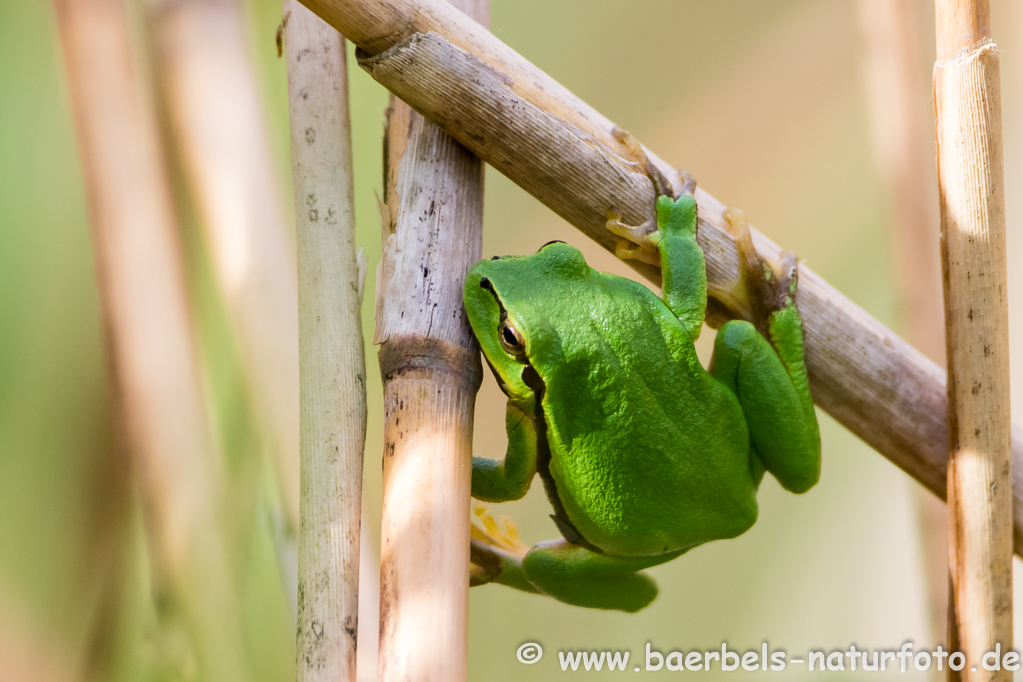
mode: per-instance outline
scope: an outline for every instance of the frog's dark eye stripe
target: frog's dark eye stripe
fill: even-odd
[[[500,313],[500,324],[498,332],[498,339],[503,349],[510,354],[519,357],[521,360],[525,350],[525,342],[518,330],[513,325],[508,322],[508,315],[501,301],[488,278],[485,277],[480,279],[480,287],[491,292],[499,307]]]
[[[524,352],[524,341],[520,333],[509,323],[507,319],[501,321],[498,335],[501,346],[509,353],[513,355],[522,355]]]

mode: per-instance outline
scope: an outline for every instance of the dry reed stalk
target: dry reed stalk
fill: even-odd
[[[934,97],[937,122],[938,173],[941,220],[948,384],[950,462],[948,470],[949,556],[954,604],[952,615],[958,627],[959,647],[969,661],[961,676],[967,680],[1010,680],[1013,674],[1005,669],[990,671],[978,664],[984,654],[1000,646],[1002,653],[1012,648],[1012,554],[1011,427],[1009,407],[1009,349],[1001,111],[998,50],[991,38],[989,10],[987,0],[935,0],[937,57],[934,69]]]
[[[0,593],[0,679],[4,682],[87,682],[89,676],[76,671],[68,653],[52,635],[43,631],[32,624],[20,604],[15,602],[11,595]]]
[[[928,172],[934,167],[932,142],[933,116],[925,105],[929,94],[928,69],[920,49],[922,8],[902,0],[860,0],[859,5],[865,48],[864,65],[873,147],[873,153],[889,206],[892,240],[898,266],[898,295],[906,340],[936,363],[944,364],[944,355],[938,217],[935,186]],[[937,498],[914,487],[927,587],[930,620],[934,641],[940,641],[946,631],[949,582],[947,566],[947,509]]]
[[[152,12],[158,52],[163,99],[190,190],[199,208],[220,291],[226,302],[250,393],[274,454],[280,493],[286,516],[287,536],[293,539],[297,529],[299,508],[299,423],[298,306],[294,245],[286,221],[265,118],[237,0],[147,0]]]
[[[379,642],[379,607],[380,603],[379,590],[380,568],[376,547],[379,537],[368,524],[363,524],[360,540],[359,609],[358,621],[360,630],[357,658],[358,682],[376,682],[377,677]],[[364,496],[363,519],[367,518],[366,498]]]
[[[140,489],[154,569],[154,582],[164,614],[174,617],[180,612],[190,629],[200,670],[207,678],[233,682],[246,677],[240,628],[217,520],[215,468],[186,296],[184,271],[172,199],[151,110],[141,93],[131,53],[125,13],[121,0],[55,0],[55,6],[86,186],[98,283],[116,404],[121,416]]]
[[[383,254],[377,278],[376,343],[380,343],[379,362],[384,385],[385,414],[379,660],[378,678],[381,682],[415,680],[465,681],[467,674],[469,557],[469,507],[473,413],[482,374],[477,346],[461,305],[464,274],[481,257],[482,231],[483,169],[480,159],[392,95],[387,117]],[[485,25],[489,15],[489,0],[459,0],[460,8]]]
[[[365,360],[361,323],[361,270],[356,251],[353,205],[353,175],[345,48],[342,36],[294,0],[284,1],[293,177],[298,251],[299,351],[301,386],[301,487],[297,648],[297,679],[301,682],[356,679],[362,471],[366,424]]]
[[[88,536],[88,560],[81,576],[80,598],[88,605],[88,631],[83,654],[83,677],[90,680],[106,680],[109,676],[109,668],[116,641],[118,620],[122,604],[123,585],[127,567],[124,559],[128,546],[132,504],[129,457],[124,433],[116,433],[92,472],[90,490],[92,501],[90,506],[87,532]],[[123,421],[118,419],[118,425],[123,426]],[[0,673],[0,680],[6,679]]]
[[[364,53],[360,63],[374,78],[600,245],[612,251],[618,240],[605,227],[608,206],[617,207],[627,223],[637,224],[650,216],[655,191],[642,168],[616,134],[614,125],[484,29],[441,0],[305,0],[305,4],[354,42]],[[800,265],[799,306],[804,322],[807,364],[816,403],[864,441],[944,500],[948,450],[945,376],[941,369],[834,289],[809,268]],[[726,287],[738,277],[736,250],[722,215],[726,207],[706,191],[696,190],[701,213],[698,240],[705,252],[710,286]],[[1014,456],[1021,464],[1014,475],[1015,547],[1023,553],[1023,434],[1014,428]],[[763,257],[779,259],[782,249],[753,229],[753,241]],[[656,283],[660,281],[659,269],[629,260],[639,273]],[[720,323],[728,312],[713,303],[709,308],[713,322]],[[671,166],[648,152],[652,161],[668,174]]]

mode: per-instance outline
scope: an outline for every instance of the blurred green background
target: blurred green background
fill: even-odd
[[[805,262],[874,317],[899,330],[892,217],[872,153],[863,74],[863,40],[857,4],[850,0],[648,0],[491,0],[494,33],[669,161],[692,172],[719,200],[743,208],[754,225]],[[95,616],[98,557],[114,439],[84,196],[51,6],[43,0],[1,0],[0,5],[0,625],[40,637],[56,657],[80,664]],[[913,481],[822,414],[824,464],[821,484],[800,498],[787,494],[768,476],[760,492],[760,521],[737,540],[711,544],[654,570],[662,596],[637,616],[586,611],[494,586],[471,591],[470,680],[556,679],[558,649],[629,649],[637,659],[648,641],[657,649],[757,648],[764,641],[795,656],[810,649],[897,648],[906,640],[932,647]],[[258,681],[294,678],[294,630],[274,557],[265,460],[225,318],[193,220],[184,221],[193,297],[217,436],[231,475],[227,502],[239,519],[237,587],[244,606],[248,652]],[[1023,315],[1019,269],[1023,248],[1016,222],[1023,171],[1023,7],[1010,0],[992,1],[993,35],[1001,48],[1016,422],[1023,422]],[[110,677],[117,680],[189,679],[190,670],[177,654],[183,646],[159,627],[149,593],[144,541],[139,518],[132,518],[132,557],[124,573]],[[582,247],[592,266],[630,276],[631,272],[492,169],[487,170],[484,255],[529,252],[555,237]],[[380,193],[382,121],[388,94],[354,65],[350,68],[358,238],[373,273],[381,252],[375,192]],[[246,18],[279,163],[282,194],[290,201],[285,64],[276,57],[273,36],[281,15],[280,0],[245,0]],[[363,318],[370,380],[364,527],[374,553],[378,544],[382,407],[372,336],[373,277],[369,279]],[[503,397],[488,375],[477,406],[476,452],[497,457],[505,449]],[[359,679],[375,679],[376,578],[372,555],[364,562]],[[542,491],[536,485],[524,501],[492,508],[514,517],[527,544],[556,536]],[[918,107],[931,111],[932,3],[919,0],[921,68]],[[515,660],[516,647],[528,640],[541,643],[548,655],[528,669]],[[792,666],[780,679],[810,677],[802,666]]]

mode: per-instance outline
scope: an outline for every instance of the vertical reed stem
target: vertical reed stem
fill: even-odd
[[[237,0],[148,0],[153,16],[165,105],[188,185],[198,207],[219,288],[227,306],[249,390],[275,460],[277,477],[289,537],[294,537],[298,522],[299,473],[298,320],[294,246],[288,232],[276,170],[269,143],[269,134],[245,35],[242,11]]]
[[[297,678],[300,682],[355,681],[356,665],[362,466],[366,427],[365,363],[360,314],[362,285],[356,251],[353,201],[351,136],[344,41],[338,33],[295,0],[285,0],[285,15],[289,102],[298,256],[301,464],[297,653]]]
[[[462,307],[463,274],[481,256],[483,171],[481,162],[457,142],[392,96],[387,125],[384,251],[378,274],[376,342],[380,344],[379,361],[384,384],[385,417],[379,671],[379,682],[415,680],[465,681],[467,673],[469,556],[469,505],[473,411],[481,374],[478,351]],[[485,25],[489,12],[488,0],[463,0],[455,5]]]
[[[87,671],[76,670],[64,644],[50,632],[41,630],[36,627],[20,602],[14,595],[0,591],[0,680],[15,682],[87,682],[91,679]]]
[[[933,72],[936,117],[948,376],[949,431],[951,458],[948,469],[949,542],[953,605],[950,621],[958,628],[959,644],[968,661],[960,676],[967,680],[1010,680],[1011,671],[989,671],[981,664],[984,654],[999,647],[1003,654],[1012,648],[1012,489],[1010,463],[1009,362],[1001,113],[998,51],[991,39],[987,0],[936,0],[937,61]]]
[[[206,413],[187,298],[182,255],[169,184],[150,107],[139,91],[122,0],[55,0],[55,7],[85,179],[101,305],[117,406],[138,478],[162,616],[171,620],[180,616],[189,628],[201,676],[221,682],[240,682],[247,677],[238,611],[218,518],[216,499],[219,478]]]

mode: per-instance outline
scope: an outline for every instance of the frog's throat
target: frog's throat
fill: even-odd
[[[550,472],[551,452],[547,435],[547,427],[543,407],[543,401],[545,394],[545,385],[542,378],[532,365],[527,364],[522,372],[523,381],[535,394],[535,405],[534,418],[536,437],[537,463],[537,471],[543,483],[546,495],[554,511],[551,516],[565,540],[572,544],[579,545],[598,553],[604,553],[583,536],[570,520],[558,493],[556,482]]]

